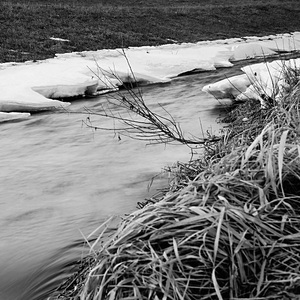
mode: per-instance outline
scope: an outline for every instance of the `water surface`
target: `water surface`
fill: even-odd
[[[46,299],[48,292],[73,271],[70,262],[81,258],[85,253],[82,243],[85,237],[110,216],[121,216],[136,209],[137,202],[145,199],[167,184],[167,178],[157,179],[149,192],[148,187],[152,177],[160,173],[165,166],[171,165],[177,161],[189,161],[191,151],[185,146],[158,145],[147,146],[145,142],[123,137],[120,141],[112,131],[95,131],[82,124],[88,115],[67,113],[45,112],[32,115],[30,119],[20,122],[0,124],[1,149],[0,154],[1,165],[0,182],[0,300],[25,300]],[[142,89],[145,102],[151,107],[155,109],[162,105],[181,124],[185,132],[200,136],[207,130],[217,134],[221,125],[216,122],[222,110],[217,100],[201,91],[203,85],[237,73],[238,68],[231,68],[178,78],[168,84],[148,86]],[[72,103],[70,111],[82,111],[86,108],[97,110],[106,100],[106,95],[91,99],[80,99]],[[100,124],[111,126],[111,119],[101,119]],[[94,122],[99,122],[97,117],[91,116]]]

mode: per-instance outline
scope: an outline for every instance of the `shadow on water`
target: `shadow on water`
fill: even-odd
[[[83,259],[84,258],[91,254],[90,251],[89,245],[93,245],[93,242],[99,237],[96,235],[89,237],[87,242],[86,237],[71,243],[64,247],[56,251],[56,253],[48,257],[47,261],[43,264],[29,276],[28,276],[24,282],[25,289],[20,299],[25,300],[36,300],[47,299],[58,288],[60,284],[64,282],[73,274],[79,271],[81,267]],[[121,220],[116,216],[110,223],[103,236],[102,241],[105,241],[106,237],[114,233],[116,229],[117,223]]]
[[[78,259],[85,256],[88,252],[88,248],[84,242],[80,240],[81,241],[74,242],[63,248],[58,250],[55,254],[49,257],[45,263],[40,265],[33,273],[28,276],[24,282],[25,289],[22,294],[20,299],[29,300],[35,300],[46,299],[55,287],[57,286],[64,280],[73,273],[77,271]]]
[[[77,272],[80,267],[81,258],[85,257],[89,253],[88,248],[86,244],[80,240],[80,241],[71,244],[58,251],[53,255],[48,258],[47,263],[41,265],[38,270],[32,273],[25,282],[26,287],[20,299],[25,300],[34,300],[47,299],[54,289],[60,285],[60,283],[64,281],[75,272]]]

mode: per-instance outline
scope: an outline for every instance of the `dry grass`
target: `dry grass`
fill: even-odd
[[[55,299],[151,299],[155,300],[238,299],[299,299],[300,293],[300,205],[300,149],[299,145],[300,125],[300,87],[296,81],[292,89],[280,102],[275,104],[267,110],[261,110],[259,102],[251,101],[239,106],[228,114],[227,119],[228,124],[220,141],[205,145],[205,156],[185,164],[179,164],[173,169],[174,180],[168,191],[139,210],[126,217],[114,234],[103,241],[104,225],[99,230],[99,237],[91,246],[91,254],[83,272],[75,276],[76,280],[64,285],[64,291],[60,289]]]

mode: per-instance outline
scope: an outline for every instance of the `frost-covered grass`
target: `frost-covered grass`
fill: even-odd
[[[298,0],[241,1],[237,0],[188,0],[184,1],[176,0],[172,1],[146,0],[64,0],[9,0],[0,2],[0,18],[1,22],[0,41],[0,62],[11,61],[23,61],[31,59],[41,59],[52,57],[57,53],[134,46],[165,44],[173,41],[186,42],[253,35],[261,36],[276,33],[280,33],[299,30],[300,10]],[[68,39],[70,42],[57,41],[49,39],[51,37]]]

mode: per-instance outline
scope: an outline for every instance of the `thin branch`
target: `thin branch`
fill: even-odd
[[[112,81],[109,79],[112,77],[118,80],[121,86],[125,88],[126,93],[118,92],[111,94],[107,97],[107,108],[102,105],[102,112],[85,109],[89,114],[98,116],[111,118],[120,122],[125,126],[123,127],[111,129],[123,135],[134,139],[145,140],[149,141],[151,144],[162,143],[177,143],[184,144],[191,148],[200,145],[220,140],[220,137],[212,136],[208,135],[207,138],[196,137],[192,134],[190,138],[186,138],[179,123],[174,118],[161,104],[158,104],[161,109],[165,112],[167,116],[164,116],[155,112],[148,107],[145,102],[138,82],[124,50],[123,49],[122,53],[129,67],[130,74],[128,77],[128,82],[124,82],[115,71],[110,72],[103,70],[96,62],[97,70],[94,74],[97,77],[104,83],[104,80],[100,78],[100,72],[105,77],[110,77],[105,80],[113,85]],[[110,106],[126,109],[127,117],[120,113],[115,114]],[[108,130],[108,128],[96,126],[90,121],[85,123],[87,126],[95,129]]]

